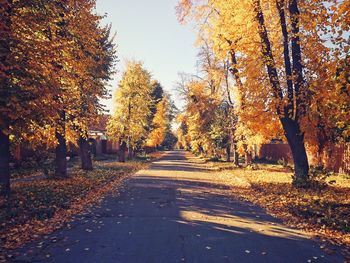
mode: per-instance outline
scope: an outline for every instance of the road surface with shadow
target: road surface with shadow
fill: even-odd
[[[221,182],[197,159],[183,151],[172,151],[166,153],[164,157],[152,164],[149,169],[140,171],[126,182],[120,195],[106,197],[100,207],[77,217],[69,226],[38,241],[22,249],[23,256],[17,258],[17,262],[60,262],[64,263],[115,262],[135,263],[182,262],[299,262],[344,262],[339,254],[327,255],[319,248],[318,243],[297,230],[285,226],[278,220],[268,215],[260,208],[249,203],[232,199],[228,193],[233,190]]]

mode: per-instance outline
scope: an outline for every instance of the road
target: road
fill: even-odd
[[[32,253],[17,258],[17,262],[103,262],[125,262],[130,263],[185,262],[334,262],[343,262],[340,255],[326,255],[320,248],[316,241],[309,239],[305,234],[285,226],[278,220],[268,215],[260,208],[249,203],[230,198],[229,193],[233,190],[221,182],[196,159],[188,153],[181,151],[168,152],[159,160],[151,164],[149,169],[140,171],[126,181],[121,194],[106,197],[101,206],[77,217],[69,226],[38,241],[23,249],[22,253],[31,249]]]

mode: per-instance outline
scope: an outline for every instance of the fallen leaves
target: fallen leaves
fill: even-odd
[[[291,173],[285,171],[276,167],[265,166],[262,170],[233,169],[219,172],[216,172],[219,179],[234,189],[230,193],[236,197],[244,199],[256,204],[264,208],[271,214],[284,220],[289,225],[303,229],[324,239],[331,243],[345,245],[350,247],[350,227],[349,223],[350,213],[350,180],[343,175],[335,175],[328,179],[330,181],[336,181],[337,183],[319,188],[315,186],[309,189],[296,189],[291,184]],[[256,215],[257,219],[260,216]]]
[[[0,238],[2,241],[0,249],[0,255],[10,251],[42,235],[50,233],[60,228],[71,220],[73,215],[77,214],[94,204],[98,203],[106,193],[116,190],[127,177],[137,171],[146,167],[146,163],[136,162],[119,163],[113,162],[98,162],[94,171],[88,172],[77,170],[72,170],[70,178],[63,180],[46,179],[27,182],[17,182],[13,184],[13,192],[9,200],[0,199]],[[92,232],[92,229],[86,229],[87,232]],[[56,242],[55,238],[52,242]]]

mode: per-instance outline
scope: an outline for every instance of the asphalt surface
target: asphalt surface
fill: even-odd
[[[17,262],[85,262],[136,262],[170,262],[297,262],[343,262],[342,257],[336,254],[328,255],[321,250],[319,244],[298,231],[285,226],[278,220],[266,214],[262,209],[249,203],[231,199],[228,194],[232,189],[216,179],[214,174],[204,169],[204,166],[189,154],[182,151],[167,152],[163,158],[153,163],[148,170],[142,170],[125,182],[121,195],[106,197],[101,206],[75,218],[71,224],[63,229],[29,245],[21,250],[22,256],[16,258]]]

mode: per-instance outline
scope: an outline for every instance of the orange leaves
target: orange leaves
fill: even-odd
[[[55,145],[54,135],[51,131],[55,128],[58,117],[57,113],[63,110],[67,111],[67,129],[72,136],[67,137],[72,141],[76,141],[75,131],[86,129],[88,120],[93,119],[101,108],[98,100],[107,94],[105,83],[108,79],[113,67],[115,56],[114,44],[110,41],[110,28],[100,28],[101,17],[95,14],[95,1],[85,0],[68,1],[65,9],[55,1],[43,1],[40,5],[36,3],[20,3],[16,1],[11,2],[11,8],[7,13],[11,21],[8,38],[14,40],[7,42],[12,45],[7,59],[14,67],[7,72],[7,84],[0,87],[0,94],[5,94],[7,105],[0,104],[0,115],[4,108],[8,110],[5,114],[11,121],[11,133],[19,139],[24,139],[33,144],[47,143],[51,146]],[[31,140],[35,135],[44,136],[37,140]]]
[[[190,13],[192,5],[192,1],[190,0],[180,0],[178,5],[176,7],[176,11],[179,21],[183,23],[185,22],[186,17],[188,17]]]
[[[193,20],[198,28],[198,37],[203,45],[207,45],[215,59],[229,61],[229,67],[234,76],[226,79],[228,91],[236,95],[234,99],[235,111],[238,116],[238,124],[235,133],[236,139],[247,145],[260,144],[273,138],[283,138],[285,133],[290,133],[289,129],[282,130],[279,118],[289,119],[301,126],[301,132],[305,133],[305,142],[313,148],[321,148],[330,141],[337,142],[349,139],[349,111],[350,99],[347,92],[349,86],[347,65],[349,44],[345,31],[349,29],[349,1],[274,1],[270,0],[248,1],[219,1],[178,1],[182,11],[181,15]],[[207,81],[217,82],[217,75],[205,68]],[[208,55],[207,60],[212,61]]]

